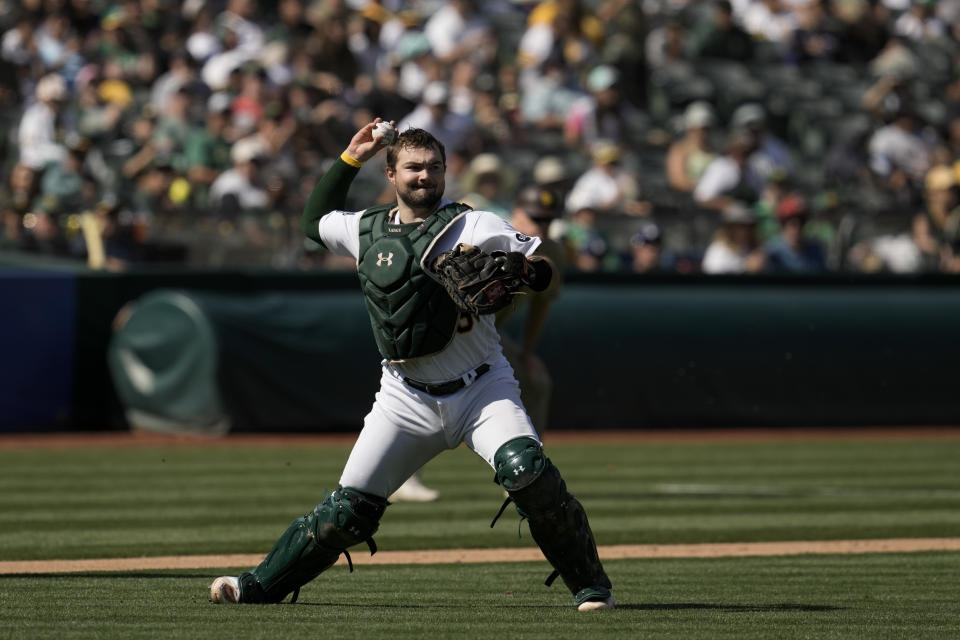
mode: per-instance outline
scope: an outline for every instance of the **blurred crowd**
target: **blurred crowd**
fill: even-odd
[[[171,263],[200,267],[350,268],[303,238],[298,219],[312,187],[359,127],[377,117],[428,129],[447,146],[447,197],[509,217],[522,188],[533,184],[557,196],[543,229],[566,250],[570,267],[581,271],[719,273],[857,271],[960,272],[960,0],[546,0],[538,3],[509,0],[277,0],[0,0],[0,249],[83,261],[97,269]],[[351,191],[353,209],[390,199],[381,159],[364,165]]]

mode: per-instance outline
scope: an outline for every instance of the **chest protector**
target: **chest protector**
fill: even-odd
[[[439,234],[471,207],[461,204],[449,204],[421,222],[394,224],[389,222],[389,213],[394,205],[372,207],[364,212],[359,223],[359,249],[358,272],[377,346],[382,356],[390,360],[402,360],[434,354],[445,348],[455,336],[459,319],[459,310],[444,289],[423,270],[421,261]]]

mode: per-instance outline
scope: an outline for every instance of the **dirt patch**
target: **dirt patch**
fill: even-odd
[[[960,538],[920,538],[916,539],[886,539],[700,544],[654,545],[616,545],[599,547],[599,554],[602,559],[706,558],[819,554],[853,554],[940,551],[960,551]],[[264,556],[257,554],[232,554],[225,555],[169,556],[130,558],[0,562],[0,574],[34,574],[181,569],[205,569],[256,566]],[[470,549],[378,552],[374,557],[358,554],[357,563],[367,565],[414,564],[443,564],[542,561],[543,557],[538,548],[510,548],[506,549]],[[342,556],[337,564],[347,564]]]

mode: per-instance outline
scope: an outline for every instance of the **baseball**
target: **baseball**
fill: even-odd
[[[388,122],[382,121],[376,125],[372,134],[375,141],[383,137],[383,142],[388,145],[393,143],[396,139],[397,135],[397,130]]]

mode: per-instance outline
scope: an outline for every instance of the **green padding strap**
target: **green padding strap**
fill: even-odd
[[[376,531],[387,504],[385,499],[350,488],[339,488],[332,493],[328,493],[322,502],[316,505],[312,511],[295,520],[281,536],[267,556],[254,570],[240,575],[241,603],[278,603],[334,564],[340,555],[350,546],[365,541],[370,545],[371,553],[375,552],[372,536]]]
[[[533,483],[550,463],[544,454],[540,443],[530,437],[520,437],[509,441],[500,447],[494,455],[495,482],[510,492],[522,489]]]

